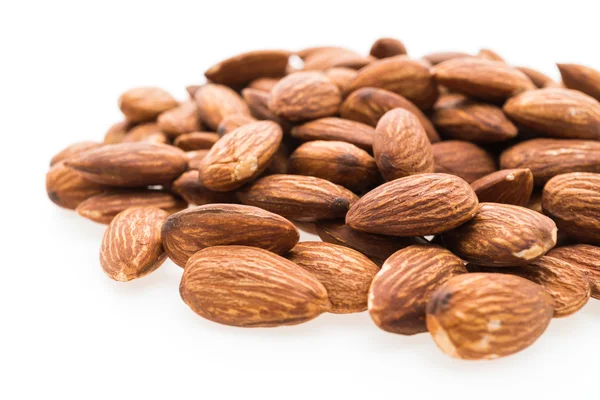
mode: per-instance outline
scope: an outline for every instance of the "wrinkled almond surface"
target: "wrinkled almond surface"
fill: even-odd
[[[227,116],[237,114],[243,114],[250,115],[250,111],[247,105],[241,97],[241,96],[227,86],[216,84],[207,84],[202,86],[195,92],[194,97],[198,110],[198,114],[202,122],[211,130],[216,131],[221,121]]]
[[[260,50],[240,54],[222,61],[214,65],[205,72],[206,78],[215,83],[230,85],[244,84],[258,78],[265,77],[278,77],[284,75],[288,62],[290,52],[281,50]]]
[[[60,161],[52,166],[46,175],[46,189],[49,199],[57,205],[64,208],[71,209],[75,209],[81,203],[88,198],[103,192],[105,188],[99,184],[95,183],[83,178],[80,174],[73,169],[65,166],[64,161]]]
[[[482,148],[472,143],[465,141],[451,140],[432,144],[432,149],[435,166],[435,172],[440,173],[445,173],[458,176],[470,183],[497,170],[496,161],[492,155]]]
[[[557,258],[567,262],[574,268],[578,269],[584,273],[590,282],[591,290],[591,296],[596,299],[600,299],[600,247],[583,244],[579,244],[560,247],[556,247],[546,254],[549,257]]]
[[[509,204],[524,206],[529,202],[533,189],[533,174],[528,168],[523,169],[509,169],[497,171],[487,175],[471,183],[471,186],[477,195],[480,202],[489,202]]]
[[[575,64],[557,64],[561,74],[563,83],[567,88],[577,90],[586,94],[600,101],[600,72],[592,68],[583,65]]]
[[[375,131],[372,127],[361,123],[340,118],[332,117],[327,117],[308,122],[294,127],[291,131],[292,136],[302,141],[324,140],[341,141],[347,142],[369,151],[372,149],[373,138]]]

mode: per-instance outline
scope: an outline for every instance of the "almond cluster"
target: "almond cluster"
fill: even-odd
[[[340,47],[316,47],[297,51],[267,50],[244,53],[219,62],[205,71],[206,83],[187,87],[189,98],[181,101],[159,87],[130,88],[117,101],[124,119],[110,127],[102,142],[79,142],[53,156],[46,178],[47,195],[54,203],[107,226],[100,248],[100,264],[108,277],[125,282],[153,272],[168,258],[184,270],[179,291],[184,302],[198,315],[217,323],[246,327],[268,327],[303,323],[323,313],[353,313],[367,310],[376,326],[391,333],[411,335],[429,331],[441,351],[462,359],[491,359],[516,353],[537,341],[553,318],[566,317],[580,310],[590,298],[600,298],[600,72],[578,64],[559,64],[561,83],[531,68],[514,66],[487,48],[476,54],[440,52],[413,59],[399,40],[385,38],[375,41],[368,56]],[[319,235],[322,242],[299,242],[299,229]]]

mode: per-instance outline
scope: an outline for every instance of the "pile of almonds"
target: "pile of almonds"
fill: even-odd
[[[492,50],[482,50],[476,55],[455,52],[433,53],[419,59],[409,58],[404,45],[396,39],[377,39],[368,56],[340,47],[316,47],[295,52],[270,50],[249,52],[222,61],[204,72],[208,82],[187,88],[190,98],[181,102],[159,87],[134,88],[123,93],[118,102],[125,119],[109,128],[102,142],[79,142],[54,155],[46,180],[47,194],[56,205],[77,211],[83,217],[108,226],[99,251],[103,271],[113,280],[128,281],[155,271],[167,257],[183,269],[180,296],[193,311],[209,320],[233,326],[260,327],[299,324],[325,312],[350,313],[368,310],[374,323],[383,330],[407,336],[429,331],[438,346],[449,355],[466,359],[487,359],[505,356],[528,347],[543,333],[553,317],[564,317],[579,311],[591,297],[600,297],[600,72],[581,65],[560,63],[561,83],[531,68],[511,66]],[[319,235],[323,242],[299,242],[299,229]]]

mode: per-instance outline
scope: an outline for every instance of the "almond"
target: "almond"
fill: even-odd
[[[370,55],[377,58],[386,58],[401,55],[406,55],[407,53],[406,48],[402,42],[396,39],[392,38],[380,38],[374,42],[370,50]]]
[[[172,109],[178,105],[177,100],[167,92],[159,88],[153,87],[139,87],[128,90],[119,97],[119,107],[129,122],[140,122],[151,121],[157,118],[162,112]]]
[[[367,301],[369,289],[371,282],[380,268],[362,254],[350,248],[322,242],[303,242],[297,244],[286,256],[286,258],[308,271],[314,274],[326,289],[331,303],[330,313],[349,313],[365,311],[367,307]]]
[[[555,86],[557,84],[553,79],[546,75],[534,69],[526,67],[514,67],[529,77],[532,82],[539,88]]]
[[[244,84],[258,78],[265,77],[278,77],[284,75],[287,67],[290,52],[281,50],[260,50],[240,54],[222,61],[214,65],[205,72],[206,78],[212,82],[231,86],[233,85]]]
[[[326,51],[344,50],[350,52],[352,52],[353,51],[337,46],[315,46],[317,47],[313,47],[305,48],[301,50],[296,52],[296,55],[302,59],[305,59],[311,55],[317,53],[317,52]]]
[[[87,141],[75,143],[65,148],[58,153],[53,156],[50,162],[50,167],[60,162],[65,160],[74,155],[84,152],[88,150],[97,148],[102,146],[103,144],[95,142]]]
[[[287,133],[291,128],[291,123],[281,118],[269,109],[269,102],[270,96],[269,92],[247,88],[242,91],[242,95],[249,107],[252,115],[259,120],[269,120],[278,123],[281,127],[283,131]]]
[[[131,128],[133,124],[127,121],[123,121],[114,124],[109,128],[104,137],[103,144],[113,144],[120,143]]]
[[[71,168],[65,166],[64,161],[60,161],[51,167],[46,176],[46,188],[47,194],[51,201],[63,208],[74,209],[81,203],[88,198],[104,191],[104,187],[96,183],[86,180],[77,172]]]
[[[448,52],[436,52],[428,54],[422,57],[424,59],[433,65],[436,65],[446,61],[458,58],[462,58],[475,57],[467,53],[461,52],[456,52],[450,51]]]
[[[242,98],[234,91],[227,86],[216,84],[207,84],[200,87],[194,94],[194,98],[198,108],[198,114],[202,122],[211,130],[216,130],[223,119],[229,115],[240,114],[250,115],[250,111]]]
[[[214,203],[237,203],[236,197],[234,192],[217,192],[207,189],[202,183],[199,178],[199,171],[195,170],[188,171],[183,174],[173,182],[171,189],[185,200],[187,203],[195,205],[202,205]]]
[[[188,159],[188,170],[198,170],[200,169],[202,164],[202,160],[205,158],[209,151],[210,150],[206,149],[204,150],[198,150],[186,152],[186,156]]]
[[[561,74],[563,83],[567,88],[577,90],[586,94],[600,101],[600,72],[587,66],[575,64],[557,64]]]
[[[265,77],[261,78],[258,78],[250,82],[247,87],[248,88],[260,90],[268,92],[270,92],[272,89],[280,79],[281,78],[274,78]]]
[[[222,136],[238,128],[243,125],[253,122],[258,121],[254,117],[244,114],[235,114],[226,117],[222,120],[217,129],[217,133]]]
[[[600,245],[600,173],[570,173],[556,176],[549,181],[544,187],[542,201],[542,206],[544,213],[552,218],[556,223],[559,229],[582,242],[591,244]]]
[[[126,135],[122,138],[121,143],[145,142],[152,143],[162,143],[164,144],[169,142],[169,140],[165,134],[161,132],[157,124],[153,122],[150,122],[137,125],[129,130]]]
[[[183,173],[187,166],[187,160],[184,152],[173,146],[140,142],[138,143],[125,143],[108,145],[76,155],[65,161],[65,165],[78,171],[87,179],[96,183],[114,186],[136,187],[152,185],[158,185],[168,183]]]
[[[600,140],[600,103],[595,99],[578,91],[560,88],[545,88],[526,92],[507,101],[503,109],[508,116],[519,124],[546,136],[569,139],[585,139]]]
[[[340,48],[324,47],[326,48],[315,49],[303,57],[304,59],[304,71],[317,70],[321,71],[335,67],[346,67],[354,69],[360,69],[374,60],[372,57],[365,57],[351,50]]]
[[[477,195],[479,202],[488,202],[510,204],[521,206],[525,205],[529,202],[533,189],[533,175],[531,171],[526,169],[509,169],[497,171],[483,177],[471,183],[471,186]]]
[[[568,246],[554,248],[547,253],[547,256],[560,259],[569,263],[571,267],[582,271],[587,277],[591,286],[591,296],[600,300],[600,263],[597,261],[600,260],[600,247],[583,244],[577,244]]]
[[[324,71],[325,75],[337,86],[341,93],[345,92],[354,78],[358,75],[356,70],[344,67],[334,67],[336,68],[331,68]]]
[[[454,140],[450,140],[433,144],[432,148],[435,166],[435,172],[455,175],[460,177],[470,183],[491,173],[497,170],[497,166],[496,161],[493,156],[482,148],[470,142]]]
[[[328,219],[343,218],[351,206],[359,198],[350,191],[340,186],[320,178],[295,175],[271,175],[262,178],[247,186],[237,193],[239,200],[245,204],[260,207],[293,220],[304,221],[314,221],[322,219]]]
[[[471,273],[453,277],[433,293],[427,307],[427,327],[439,348],[449,356],[465,359],[492,359],[509,355],[520,351],[530,346],[542,335],[553,316],[553,301],[542,287],[525,279],[513,275],[482,273]]]
[[[452,277],[467,272],[463,262],[449,251],[440,247],[431,245],[413,245],[397,252],[387,259],[372,283],[369,292],[369,314],[376,325],[386,331],[406,335],[411,335],[427,331],[426,324],[426,307],[432,293]]]
[[[202,130],[202,125],[198,115],[198,107],[194,101],[187,101],[182,103],[178,106],[160,114],[157,119],[158,129],[163,132],[170,135],[175,136],[191,132]]]
[[[168,214],[165,210],[151,207],[132,207],[118,214],[109,225],[104,235],[100,250],[100,263],[107,276],[114,280],[123,282],[142,277],[155,270],[163,263],[166,257],[161,244],[161,228]]]
[[[527,208],[512,205],[492,203],[481,203],[474,218],[457,228],[442,235],[442,241],[447,248],[463,259],[471,263],[487,266],[516,266],[528,264],[538,259],[555,246],[557,238],[557,229],[555,223],[548,217]]]
[[[261,121],[244,125],[224,136],[215,143],[202,162],[202,167],[200,171],[200,179],[208,189],[216,191],[228,191],[233,190],[256,178],[266,169],[280,145],[282,138],[282,131],[278,124],[271,121]]]
[[[308,321],[329,310],[331,306],[325,288],[314,275],[286,259],[262,249],[242,246],[216,246],[199,251],[191,257],[184,271],[180,286],[180,294],[185,303],[195,312],[201,316],[215,322],[227,325],[248,327],[292,325]]]
[[[379,186],[365,195],[351,208],[346,217],[346,223],[351,227],[361,231],[380,234],[398,236],[421,236],[432,235],[451,230],[473,218],[477,211],[478,203],[476,195],[468,184],[463,180],[455,176],[444,174],[420,174],[398,179]]]
[[[331,117],[327,117],[308,122],[304,124],[293,127],[290,134],[295,138],[304,141],[322,140],[339,141],[350,143],[365,150],[372,151],[373,138],[375,131],[372,127],[361,123],[340,118]]]
[[[175,140],[173,144],[178,147],[185,151],[202,150],[206,149],[210,149],[219,139],[219,135],[215,133],[209,132],[191,132],[185,134],[179,135]]]
[[[481,49],[478,54],[477,57],[487,59],[493,61],[505,62],[504,58],[492,50],[488,49]]]
[[[434,172],[434,158],[431,145],[424,129],[415,115],[405,109],[399,108],[387,112],[378,122],[373,141],[373,153],[380,172],[387,181],[415,174]]]

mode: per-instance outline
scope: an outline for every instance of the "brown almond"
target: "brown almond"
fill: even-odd
[[[446,52],[437,52],[429,53],[422,58],[433,65],[436,65],[446,61],[458,58],[462,58],[475,57],[467,53],[461,52],[457,52],[450,51]]]
[[[504,58],[502,57],[497,53],[490,49],[484,49],[481,49],[477,55],[477,57],[487,59],[492,61],[505,62]]]
[[[139,87],[128,90],[121,95],[118,102],[119,107],[129,122],[142,122],[155,120],[161,113],[177,106],[178,104],[177,100],[167,92],[159,88],[153,87]]]
[[[104,144],[95,142],[88,141],[81,142],[75,143],[65,148],[58,153],[53,156],[50,162],[50,167],[60,162],[65,160],[74,155],[93,149],[100,147]]]
[[[185,151],[189,151],[210,149],[220,138],[217,133],[207,132],[191,132],[185,134],[179,135],[175,140],[173,144],[178,147]]]
[[[186,88],[191,100],[192,99],[193,101],[195,93],[197,92],[199,88],[203,86],[204,85],[188,85]]]
[[[283,76],[285,73],[289,57],[292,53],[282,50],[260,50],[239,54],[222,61],[214,65],[205,72],[206,78],[212,82],[231,86],[234,85],[244,84],[256,79],[264,77],[276,77]]]
[[[542,191],[538,189],[533,192],[531,197],[529,201],[525,207],[535,211],[543,214],[542,205]]]
[[[114,280],[123,282],[144,276],[155,270],[163,263],[166,258],[161,242],[161,228],[168,215],[166,211],[151,207],[132,207],[118,214],[109,225],[104,235],[100,250],[100,263],[107,276]]]
[[[247,87],[248,88],[260,90],[268,92],[270,92],[272,89],[280,79],[281,78],[274,78],[265,77],[261,78],[258,78],[250,82]]]
[[[128,121],[122,121],[112,125],[105,134],[103,141],[104,144],[113,144],[120,143],[123,139],[127,133],[132,127],[133,124]]]
[[[242,98],[234,91],[227,86],[216,84],[207,84],[200,87],[194,94],[194,98],[198,108],[198,114],[202,122],[211,130],[216,131],[223,118],[230,115],[239,114],[243,114],[250,115],[250,110]]]
[[[178,106],[160,114],[157,119],[158,130],[172,136],[176,136],[186,133],[202,130],[202,125],[198,115],[198,107],[194,101],[190,100],[182,103]]]
[[[473,218],[478,208],[478,203],[476,195],[468,184],[463,180],[452,175],[442,174],[420,174],[409,176],[391,181],[376,188],[365,195],[351,208],[346,217],[346,224],[355,229],[366,232],[397,236],[421,236],[432,235],[451,230]]]
[[[293,325],[308,321],[329,310],[331,306],[326,290],[314,275],[288,260],[282,257],[262,249],[243,246],[216,246],[199,251],[191,257],[184,271],[180,286],[180,294],[184,302],[197,314],[212,321],[227,325],[246,327],[267,327],[285,325]]]
[[[371,282],[379,270],[378,266],[362,254],[350,248],[322,242],[303,242],[297,244],[286,256],[286,258],[308,271],[314,274],[326,289],[331,305],[330,313],[351,313],[365,311],[367,307],[367,301],[369,289]]]
[[[539,71],[528,67],[514,67],[523,73],[530,78],[530,79],[538,88],[549,87],[553,86],[558,84],[553,79]]]
[[[355,69],[360,69],[374,60],[373,58],[363,56],[351,50],[340,48],[326,48],[315,49],[304,56],[304,71],[321,71],[336,67],[345,67]]]
[[[370,55],[379,59],[408,54],[406,48],[402,42],[396,39],[392,38],[380,38],[374,42],[370,50]]]
[[[217,192],[207,189],[202,183],[199,178],[199,170],[192,170],[186,172],[174,181],[171,187],[172,190],[184,199],[187,203],[195,205],[202,205],[214,203],[236,203],[237,200],[234,192]]]
[[[258,121],[254,117],[244,114],[235,114],[226,117],[222,120],[217,129],[217,133],[222,136],[246,124]]]
[[[88,198],[104,191],[104,187],[96,183],[86,180],[77,172],[73,169],[65,166],[64,161],[60,161],[51,167],[46,176],[46,188],[47,194],[51,201],[61,207],[69,209],[74,209],[82,202]]]
[[[600,101],[600,72],[587,66],[576,64],[557,64],[562,77],[562,81],[567,88],[577,90],[586,94]]]
[[[497,170],[497,166],[496,161],[493,156],[482,148],[470,142],[454,140],[450,140],[433,144],[432,147],[435,165],[435,172],[455,175],[460,177],[469,183],[474,181]]]
[[[245,187],[237,193],[238,199],[245,204],[260,207],[293,220],[304,221],[314,221],[322,219],[328,219],[343,218],[352,204],[357,201],[358,197],[348,190],[340,186],[320,178],[296,175],[288,175],[279,174],[264,177]]]
[[[306,59],[308,57],[312,54],[322,51],[339,50],[341,50],[352,51],[338,46],[315,46],[317,47],[313,47],[305,48],[301,50],[296,52],[295,54],[302,59]]]
[[[186,156],[188,159],[188,170],[199,170],[201,167],[202,160],[205,158],[209,151],[210,150],[207,149],[203,150],[198,150],[186,152]]]
[[[368,151],[372,150],[373,137],[375,132],[373,127],[357,122],[335,117],[327,117],[312,121],[293,127],[290,134],[295,138],[305,142],[309,141],[318,140],[341,141],[349,143]]]
[[[547,253],[547,256],[560,259],[569,263],[574,268],[578,269],[586,275],[591,285],[591,296],[596,299],[600,299],[600,247],[583,244],[577,244],[568,246],[554,248]]]
[[[488,202],[508,204],[523,206],[529,202],[533,189],[533,175],[530,169],[507,169],[494,172],[472,182],[471,186],[477,195],[480,202]]]
[[[152,122],[137,125],[129,130],[126,135],[122,138],[121,143],[145,142],[152,143],[162,143],[164,144],[169,142],[167,136],[162,132],[160,130],[157,123]]]
[[[248,105],[253,117],[259,120],[269,120],[278,123],[281,127],[283,131],[287,133],[291,128],[290,122],[281,118],[271,110],[269,108],[270,93],[264,91],[248,88],[242,90],[242,96]]]
[[[462,260],[454,255],[450,251],[434,245],[413,245],[397,252],[387,259],[373,281],[369,291],[369,314],[376,325],[386,331],[406,335],[411,335],[426,332],[426,307],[432,293],[452,277],[467,272]]]
[[[334,67],[336,68],[331,68],[324,71],[325,75],[337,86],[341,93],[345,93],[353,79],[357,76],[357,71],[353,69],[344,67]]]

